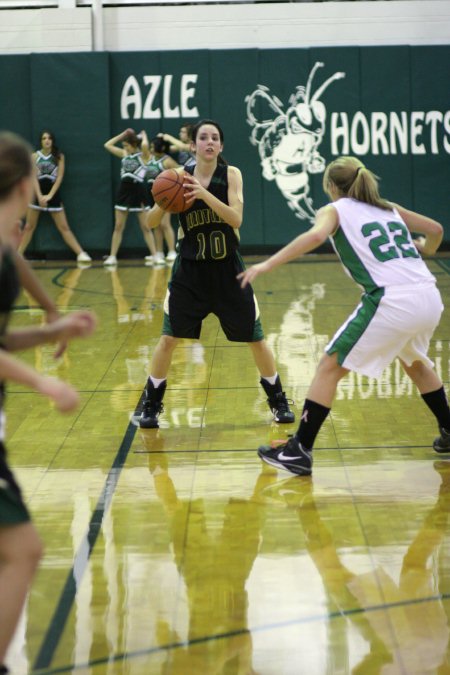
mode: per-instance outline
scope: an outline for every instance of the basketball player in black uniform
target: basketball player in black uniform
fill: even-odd
[[[188,197],[189,209],[180,214],[179,253],[175,261],[165,301],[163,331],[153,356],[140,423],[141,428],[157,428],[173,352],[180,338],[199,339],[202,322],[210,312],[216,315],[228,340],[248,343],[261,376],[261,384],[265,391],[276,422],[289,423],[294,421],[294,414],[290,409],[277,372],[273,355],[265,341],[259,317],[259,310],[252,288],[241,289],[236,276],[245,268],[239,253],[239,229],[242,223],[243,203],[242,175],[238,168],[225,164],[220,156],[223,145],[223,132],[216,122],[204,119],[193,128],[193,149],[196,155],[196,165],[186,167],[185,192]],[[148,227],[156,227],[165,213],[159,206],[155,205],[149,213]]]
[[[14,134],[0,133],[0,600],[0,673],[8,672],[4,662],[7,649],[16,629],[29,587],[42,553],[42,546],[22,497],[20,489],[8,464],[4,441],[5,416],[4,412],[5,380],[11,380],[31,388],[53,400],[59,410],[64,412],[72,410],[78,404],[78,394],[70,385],[55,378],[42,375],[26,364],[12,356],[9,352],[26,349],[47,342],[89,335],[95,328],[95,319],[91,313],[84,311],[74,312],[43,326],[8,330],[8,324],[10,313],[20,289],[18,271],[14,262],[19,259],[14,249],[17,244],[17,220],[22,217],[33,194],[33,167],[30,147]]]

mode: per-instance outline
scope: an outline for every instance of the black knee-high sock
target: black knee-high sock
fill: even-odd
[[[300,424],[296,436],[304,448],[312,449],[317,435],[322,425],[329,413],[330,409],[320,404],[305,398]]]
[[[421,395],[423,400],[435,416],[440,427],[450,432],[450,409],[443,385],[441,388],[435,391],[424,394]]]

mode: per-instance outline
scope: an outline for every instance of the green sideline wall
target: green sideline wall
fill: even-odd
[[[243,171],[245,208],[241,239],[244,251],[276,249],[310,226],[309,218],[296,216],[289,204],[285,183],[290,183],[302,205],[306,190],[313,210],[326,203],[321,187],[323,164],[340,154],[355,154],[382,178],[381,191],[386,197],[438,219],[445,226],[445,246],[450,246],[450,97],[449,80],[450,46],[414,47],[390,47],[253,50],[39,54],[0,57],[0,128],[18,132],[36,146],[42,128],[52,129],[66,157],[66,172],[62,192],[68,219],[84,248],[99,255],[108,251],[113,225],[113,205],[118,183],[120,162],[102,149],[105,140],[131,126],[138,131],[145,129],[151,138],[162,130],[176,135],[182,122],[194,123],[201,118],[218,119],[225,132],[224,157]],[[47,215],[42,216],[30,250],[53,257],[67,250]],[[134,216],[130,216],[121,252],[144,252],[142,237]],[[247,120],[247,98],[253,94],[258,131]],[[263,175],[260,152],[264,158],[271,180]],[[252,129],[259,145],[251,144]],[[307,86],[312,71],[317,63],[314,77]]]

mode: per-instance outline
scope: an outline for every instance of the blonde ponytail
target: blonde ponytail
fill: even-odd
[[[355,157],[349,156],[341,156],[329,164],[325,171],[323,179],[323,187],[325,192],[329,193],[330,184],[334,185],[342,197],[348,197],[377,207],[386,210],[392,210],[392,205],[380,196],[378,186],[378,177],[372,172],[359,160]]]

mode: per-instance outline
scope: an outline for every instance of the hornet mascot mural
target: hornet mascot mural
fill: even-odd
[[[313,93],[312,88],[313,79],[317,70],[325,65],[320,62],[316,62],[309,75],[306,87],[302,85],[296,87],[295,93],[290,96],[288,109],[284,112],[282,103],[265,85],[259,85],[245,100],[247,104],[247,122],[252,128],[250,139],[252,144],[258,146],[263,176],[266,180],[274,180],[292,210],[299,219],[313,221],[315,216],[315,211],[309,193],[309,174],[322,173],[325,168],[325,161],[318,150],[325,131],[326,108],[320,98],[329,85],[334,81],[345,77],[345,73],[337,72],[329,78]],[[257,109],[261,114],[256,113]]]

